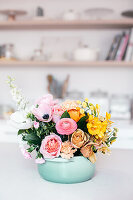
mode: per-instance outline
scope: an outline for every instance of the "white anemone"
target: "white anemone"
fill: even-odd
[[[23,111],[17,111],[10,116],[10,124],[16,128],[20,130],[23,129],[28,129],[32,127],[33,125],[33,121],[31,119],[27,118],[27,112],[22,110]]]

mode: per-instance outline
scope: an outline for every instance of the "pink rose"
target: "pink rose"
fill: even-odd
[[[22,147],[21,150],[22,153],[25,159],[31,159],[32,158],[30,153],[29,152],[28,153],[26,149]]]
[[[60,155],[60,151],[62,142],[60,137],[54,134],[50,134],[52,135],[47,136],[43,139],[41,144],[40,151],[44,157],[45,158],[54,158],[59,156]]]
[[[59,134],[64,135],[69,135],[73,133],[77,128],[77,124],[73,119],[69,118],[63,118],[57,122],[56,125],[56,129]]]
[[[42,158],[37,158],[35,161],[36,164],[41,164],[45,163],[45,160]]]
[[[57,123],[60,119],[61,115],[65,112],[64,111],[61,107],[60,105],[55,105],[53,108],[53,119],[52,117],[53,122]]]
[[[39,122],[34,121],[34,128],[37,129],[39,128]]]

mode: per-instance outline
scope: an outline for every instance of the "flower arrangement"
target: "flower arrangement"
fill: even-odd
[[[54,100],[52,95],[49,94],[42,97],[37,100],[34,106],[30,107],[28,105],[28,101],[22,96],[21,91],[13,84],[14,80],[9,76],[8,83],[11,89],[11,93],[13,96],[13,98],[16,102],[18,110],[11,115],[11,124],[18,128],[19,142],[20,147],[22,153],[26,159],[32,159],[31,153],[36,150],[36,157],[35,162],[40,164],[45,163],[46,158],[52,159],[56,157],[61,157],[64,159],[70,159],[74,156],[83,156],[89,159],[92,163],[96,163],[96,153],[100,152],[104,154],[110,152],[109,146],[116,140],[117,136],[118,129],[116,128],[111,129],[113,121],[110,121],[111,115],[107,112],[105,117],[100,115],[100,107],[98,104],[95,106],[87,100],[87,97],[83,102],[79,101],[67,100],[59,105],[57,100]]]

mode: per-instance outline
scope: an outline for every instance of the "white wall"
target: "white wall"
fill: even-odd
[[[41,95],[47,92],[46,74],[51,73],[59,79],[64,79],[68,73],[71,75],[69,90],[78,89],[84,92],[85,96],[88,96],[88,93],[93,90],[100,89],[108,91],[110,93],[124,93],[132,94],[133,90],[132,88],[133,82],[132,78],[133,76],[133,68],[123,67],[81,67],[39,67],[20,67],[0,67],[0,103],[9,103],[10,97],[8,88],[5,82],[7,75],[12,75],[10,76],[16,77],[17,84],[21,87],[25,94],[27,96],[31,99],[35,99],[36,97]],[[65,47],[71,51],[76,48],[76,44],[80,39],[90,45],[90,47],[99,48],[101,51],[100,59],[104,59],[108,51],[114,35],[123,30],[88,30],[72,31],[54,30],[50,31],[38,30],[27,31],[0,31],[0,44],[7,43],[14,43],[16,48],[16,52],[19,57],[26,59],[30,57],[34,49],[39,48],[42,37],[44,40],[46,47],[50,40],[53,41],[55,37],[65,38],[62,45],[55,47],[60,49],[60,51]],[[107,7],[115,9],[115,16],[119,16],[120,11],[133,8],[133,0],[88,0],[43,0],[30,0],[26,1],[18,0],[0,0],[0,9],[9,8],[17,8],[26,9],[29,13],[29,19],[33,14],[35,9],[37,5],[43,6],[46,10],[46,15],[49,17],[56,17],[62,12],[72,7],[78,11],[82,11],[87,8],[96,7]],[[0,17],[2,21],[3,17]],[[46,50],[44,47],[44,51]]]

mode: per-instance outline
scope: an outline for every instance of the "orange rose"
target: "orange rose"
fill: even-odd
[[[91,143],[89,143],[87,144],[80,149],[82,150],[80,150],[84,157],[89,158],[89,160],[93,163],[97,162],[96,161],[96,156],[92,149]]]
[[[75,109],[69,109],[68,112],[70,116],[70,118],[77,122],[84,116],[85,116],[85,114],[81,114],[80,112],[80,108],[78,107]]]
[[[88,139],[88,137],[87,133],[84,132],[80,129],[78,129],[72,134],[71,141],[74,147],[79,148],[83,146]]]
[[[69,114],[71,119],[72,119],[77,122],[79,121],[80,117],[80,111],[75,109],[72,109],[68,111]]]

